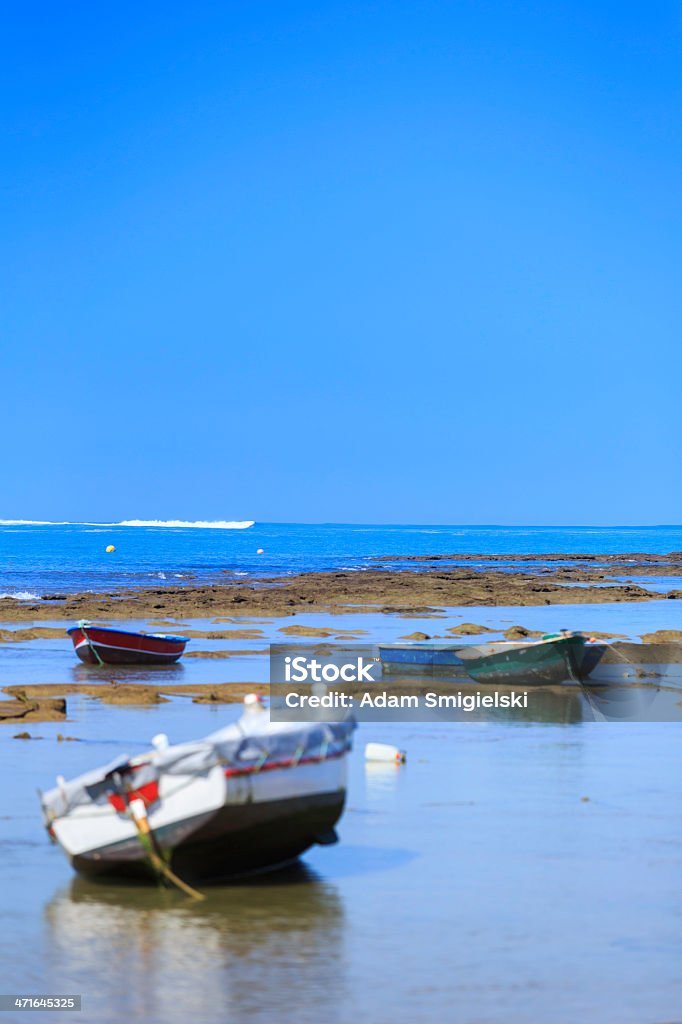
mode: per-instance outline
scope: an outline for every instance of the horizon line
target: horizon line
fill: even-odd
[[[13,519],[0,519],[0,526],[91,526],[106,527],[184,529],[194,528],[209,529],[249,529],[254,526],[297,526],[402,528],[479,529],[572,529],[580,530],[595,529],[682,529],[682,523],[601,523],[502,523],[490,522],[468,523],[337,521],[333,520],[308,521],[298,520],[235,520],[127,519],[116,521],[34,520],[17,518]]]

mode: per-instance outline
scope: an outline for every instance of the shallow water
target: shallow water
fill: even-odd
[[[625,634],[633,639],[659,629],[682,629],[682,601],[659,600],[646,602],[539,606],[455,607],[446,609],[438,616],[408,618],[384,614],[302,614],[270,620],[250,620],[217,623],[209,618],[184,621],[193,630],[227,632],[244,628],[262,629],[262,637],[252,640],[220,640],[192,639],[186,651],[232,650],[262,652],[273,642],[315,643],[315,638],[291,638],[281,631],[288,626],[308,626],[332,631],[341,638],[344,631],[356,631],[359,641],[371,643],[393,643],[417,631],[436,639],[453,640],[448,628],[462,622],[473,622],[493,629],[484,639],[499,639],[506,628],[520,624],[530,629],[551,632],[564,628],[585,631],[601,631]],[[75,657],[71,641],[64,632],[63,638],[0,644],[0,687],[33,683],[75,683],[125,677],[126,681],[178,685],[184,683],[267,682],[269,677],[268,654],[249,654],[217,659],[187,658],[173,666],[106,666],[100,669],[82,665]],[[157,631],[158,627],[146,620],[107,621],[110,625],[132,630]],[[36,622],[0,623],[0,628],[66,627],[62,619]],[[175,630],[182,633],[182,623]]]
[[[0,904],[0,991],[29,993],[83,993],[83,1013],[53,1015],[60,1021],[100,1022],[273,1021],[461,1022],[639,1024],[678,1020],[682,1003],[682,792],[682,747],[678,725],[589,723],[565,713],[573,696],[567,692],[553,722],[440,724],[378,723],[359,727],[351,763],[348,806],[339,828],[340,844],[310,851],[302,869],[247,884],[209,888],[207,902],[196,905],[173,893],[76,881],[60,850],[48,843],[39,820],[35,789],[147,745],[152,734],[164,730],[174,742],[211,732],[239,713],[236,707],[194,705],[183,699],[152,708],[109,707],[84,698],[69,700],[69,722],[30,725],[37,742],[11,740],[17,726],[0,727],[0,768],[6,781],[0,796],[0,866],[4,896]],[[549,620],[632,633],[678,624],[654,615],[650,604],[576,608],[574,621],[566,608],[453,610],[472,621],[502,625],[506,617],[531,627],[550,628]],[[11,672],[3,649],[0,661],[3,676],[46,682],[79,670],[59,640],[17,646]],[[404,620],[362,617],[371,634],[389,640],[423,626],[432,633],[449,622]],[[392,742],[408,751],[404,769],[365,764],[361,752],[369,740]],[[195,660],[183,667],[188,679],[210,671],[221,682],[230,663]],[[58,743],[55,735],[67,732],[81,741]],[[333,619],[336,626],[351,628],[350,615]],[[660,602],[662,614],[673,616],[672,602]],[[1,1020],[24,1020],[8,1012]]]

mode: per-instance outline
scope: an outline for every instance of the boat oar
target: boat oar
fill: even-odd
[[[155,872],[190,897],[196,900],[204,900],[205,896],[189,885],[175,874],[155,847],[154,837],[146,812],[146,807],[142,799],[138,798],[129,801],[128,808],[130,816],[137,830],[139,840],[148,857]]]

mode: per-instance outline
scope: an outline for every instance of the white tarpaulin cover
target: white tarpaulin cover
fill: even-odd
[[[219,763],[229,768],[257,770],[279,762],[299,761],[308,758],[323,759],[339,755],[349,750],[355,723],[351,720],[310,724],[297,722],[272,723],[267,712],[260,710],[243,715],[239,721],[211,734],[203,740],[166,747],[131,759],[125,755],[98,769],[90,771],[43,794],[42,803],[45,814],[51,820],[63,816],[79,805],[106,803],[108,794],[120,791],[122,777],[133,778],[135,789],[163,775],[189,775],[205,773]]]

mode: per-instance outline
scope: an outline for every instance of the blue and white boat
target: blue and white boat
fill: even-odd
[[[445,644],[409,644],[379,645],[379,655],[383,670],[390,670],[394,666],[403,668],[407,666],[434,666],[461,667],[463,663],[457,652],[462,645],[457,643],[447,643]]]

